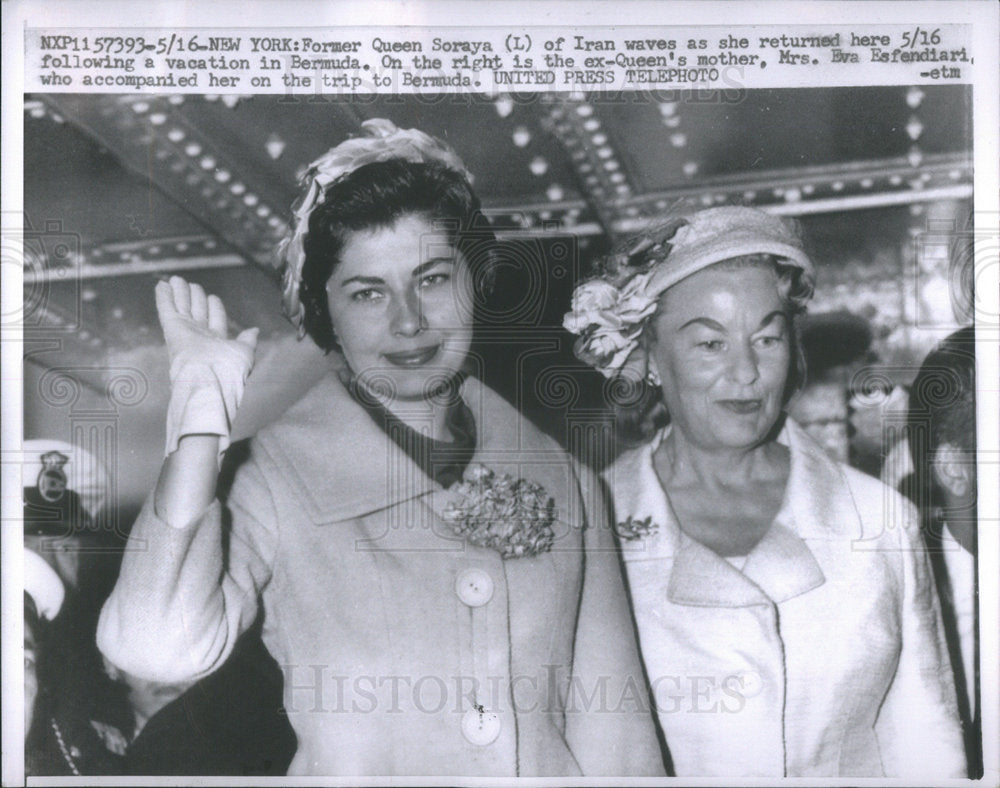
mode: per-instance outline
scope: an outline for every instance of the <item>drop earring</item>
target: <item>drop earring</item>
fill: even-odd
[[[645,380],[648,385],[655,388],[661,386],[662,382],[658,372],[654,366],[648,365]]]

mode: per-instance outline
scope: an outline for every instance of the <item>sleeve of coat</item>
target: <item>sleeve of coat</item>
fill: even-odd
[[[269,580],[276,541],[274,505],[261,472],[251,461],[238,471],[225,510],[217,499],[198,518],[183,528],[175,528],[156,516],[150,494],[129,536],[117,582],[101,612],[97,633],[98,648],[113,665],[133,676],[150,681],[177,683],[197,680],[219,668],[230,655],[240,635],[252,624],[257,614],[259,593]],[[226,516],[232,516],[227,549],[224,553],[223,524]]]
[[[915,509],[907,502],[897,499],[898,510],[906,512],[905,525],[896,527],[902,567],[902,608],[901,613],[902,647],[896,673],[879,715],[876,728],[886,776],[922,779],[966,776],[966,765],[953,676],[942,625],[939,600],[927,554],[919,530]]]
[[[576,705],[567,711],[566,737],[584,776],[658,776],[666,774],[624,584],[620,561],[599,480],[586,469],[578,469],[588,519],[584,534],[585,556],[584,581],[574,648],[573,681],[577,689],[593,702]]]

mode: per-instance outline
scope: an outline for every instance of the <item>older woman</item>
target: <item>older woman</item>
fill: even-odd
[[[399,130],[386,121],[368,121],[365,136],[342,143],[312,165],[285,251],[285,310],[339,366],[253,441],[224,507],[232,528],[223,534],[223,504],[213,500],[218,458],[254,354],[254,331],[227,340],[222,302],[178,278],[157,286],[157,304],[172,362],[167,457],[156,489],[135,526],[116,589],[103,610],[98,643],[109,660],[128,673],[155,682],[191,681],[218,669],[263,607],[263,640],[285,672],[285,706],[299,742],[290,773],[328,775],[655,775],[664,772],[653,719],[641,697],[642,671],[611,533],[596,510],[587,521],[588,482],[563,452],[478,379],[470,350],[474,303],[489,272],[491,240],[462,164],[452,150],[417,130]]]
[[[802,376],[793,323],[812,293],[813,267],[797,235],[780,219],[747,207],[709,208],[676,221],[613,256],[598,277],[579,286],[565,326],[580,335],[576,351],[610,378],[622,374],[640,383],[627,422],[636,430],[636,444],[608,471],[644,661],[676,772],[683,776],[961,776],[964,769],[955,698],[931,575],[913,512],[906,502],[875,480],[832,460],[782,411]]]

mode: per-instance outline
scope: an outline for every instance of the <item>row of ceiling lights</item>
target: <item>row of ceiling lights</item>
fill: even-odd
[[[286,223],[240,181],[233,181],[231,172],[218,164],[214,156],[203,154],[201,143],[192,140],[184,141],[189,136],[182,127],[174,126],[166,134],[168,140],[181,148],[186,156],[193,160],[221,186],[228,184],[229,192],[269,225],[276,234],[285,230]],[[627,199],[632,192],[591,104],[579,103],[575,108],[596,154],[619,198]],[[924,128],[916,112],[925,94],[919,87],[910,87],[906,94],[906,103],[914,111],[905,127],[907,133],[914,142],[908,157],[910,164],[916,168],[924,158],[917,142]],[[163,111],[154,111],[149,101],[131,101],[133,111],[141,115],[148,113],[147,120],[152,126],[163,126],[169,117]],[[771,191],[775,197],[783,197],[786,202],[796,202],[815,191],[814,185],[807,184],[800,187],[776,188]],[[667,128],[678,129],[681,121],[676,102],[661,102],[658,107],[662,122]],[[601,181],[584,152],[578,150],[573,157],[588,185],[593,186]],[[527,126],[519,125],[512,131],[512,139],[516,147],[526,148],[533,138]],[[496,96],[494,106],[500,117],[508,117],[514,109],[513,99],[506,95]],[[540,155],[530,159],[529,168],[536,177],[543,177],[550,167],[547,160]],[[549,202],[561,202],[565,196],[565,190],[557,183],[553,183],[545,190]],[[277,159],[284,149],[284,142],[273,135],[267,142],[268,154]],[[48,110],[42,102],[29,102],[26,106],[32,117],[43,117]],[[226,96],[205,95],[207,101],[220,100],[232,109],[242,96]],[[704,194],[700,200],[704,206],[726,201],[726,194]],[[676,130],[670,137],[671,145],[680,148],[687,144],[686,134]],[[911,188],[922,188],[931,176],[927,173],[922,173],[909,181]],[[688,178],[698,173],[698,162],[687,161],[682,168]],[[184,102],[184,96],[174,95],[166,98],[173,106]],[[862,189],[869,189],[875,184],[869,177],[858,182]],[[742,195],[745,200],[752,201],[758,196],[755,191],[749,190]],[[834,193],[843,190],[844,182],[836,181],[830,185]],[[903,178],[894,174],[889,180],[890,185],[899,186]],[[570,224],[578,218],[579,211],[572,211],[565,217]],[[207,186],[202,195],[207,197],[215,191]],[[657,201],[657,209],[666,208],[666,201]],[[954,172],[952,178],[961,177],[960,173]],[[49,111],[54,120],[62,120]]]
[[[514,145],[521,149],[527,148],[532,140],[531,131],[524,125],[518,125],[513,130],[511,136]],[[510,96],[502,94],[495,98],[494,107],[498,115],[502,118],[508,118],[514,110],[514,103]],[[541,155],[536,155],[529,162],[528,167],[533,176],[540,178],[549,171],[549,161]],[[545,190],[546,198],[551,202],[561,202],[565,197],[565,190],[558,182],[552,182]]]
[[[179,150],[217,183],[219,188],[227,188],[234,199],[241,200],[246,209],[252,210],[258,219],[266,221],[274,235],[283,234],[287,226],[284,220],[273,212],[270,206],[263,202],[260,197],[239,180],[234,180],[232,172],[218,162],[217,158],[204,150],[204,146],[196,140],[190,138],[191,134],[179,125],[172,125],[167,131],[165,136]],[[166,125],[169,118],[165,112],[156,110],[147,101],[136,101],[129,105],[136,114],[145,116],[150,124],[157,127]],[[202,190],[202,196],[208,199],[215,193],[215,188],[206,184]],[[188,185],[193,186],[202,180],[192,172],[187,178]],[[185,166],[178,160],[171,165],[171,169],[179,173]],[[184,100],[182,96],[170,96],[168,102],[175,105]],[[235,106],[235,102],[226,101],[227,106]],[[238,97],[223,97],[222,101],[228,98],[240,99]]]

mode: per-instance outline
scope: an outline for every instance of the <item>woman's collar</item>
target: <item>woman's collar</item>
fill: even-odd
[[[825,540],[863,539],[862,522],[843,467],[836,461],[800,426],[788,417],[777,439],[789,448],[791,455],[791,468],[784,501],[777,519],[804,539]]]
[[[437,487],[373,421],[363,408],[349,394],[335,373],[330,373],[321,380],[277,421],[258,434],[256,442],[272,462],[271,466],[288,484],[295,499],[314,523],[331,523],[366,515],[404,500],[428,493]]]
[[[783,502],[777,519],[781,522],[794,523],[794,531],[804,538],[839,538],[845,535],[861,538],[860,520],[842,468],[791,418],[787,418],[775,440],[789,449],[791,459],[789,477]],[[652,518],[676,527],[676,522],[659,479],[653,466],[653,456],[660,445],[670,434],[671,426],[667,425],[648,442],[621,454],[614,464],[603,473],[613,494],[617,520]]]
[[[674,564],[667,593],[670,600],[682,604],[716,606],[742,606],[789,599],[819,586],[826,580],[807,542],[860,538],[861,522],[843,470],[792,419],[787,419],[776,440],[790,449],[791,466],[784,499],[773,526],[750,554],[742,572],[735,569],[730,563],[682,532],[652,463],[654,452],[670,432],[668,426],[646,444],[623,454],[604,475],[613,493],[616,521],[651,519],[656,528],[650,535],[631,540],[621,539],[625,562],[673,558]]]
[[[443,488],[432,480],[375,424],[363,407],[352,398],[336,375],[331,372],[273,424],[258,434],[256,441],[270,459],[269,466],[287,481],[298,503],[314,523],[332,523],[364,516],[425,495],[427,504],[437,511],[445,500]],[[556,465],[565,464],[565,454],[535,431],[525,428],[522,417],[511,405],[476,378],[468,376],[461,386],[461,395],[476,422],[477,446],[472,461],[515,476],[540,476],[553,475]],[[532,473],[525,473],[524,456],[533,457]]]

